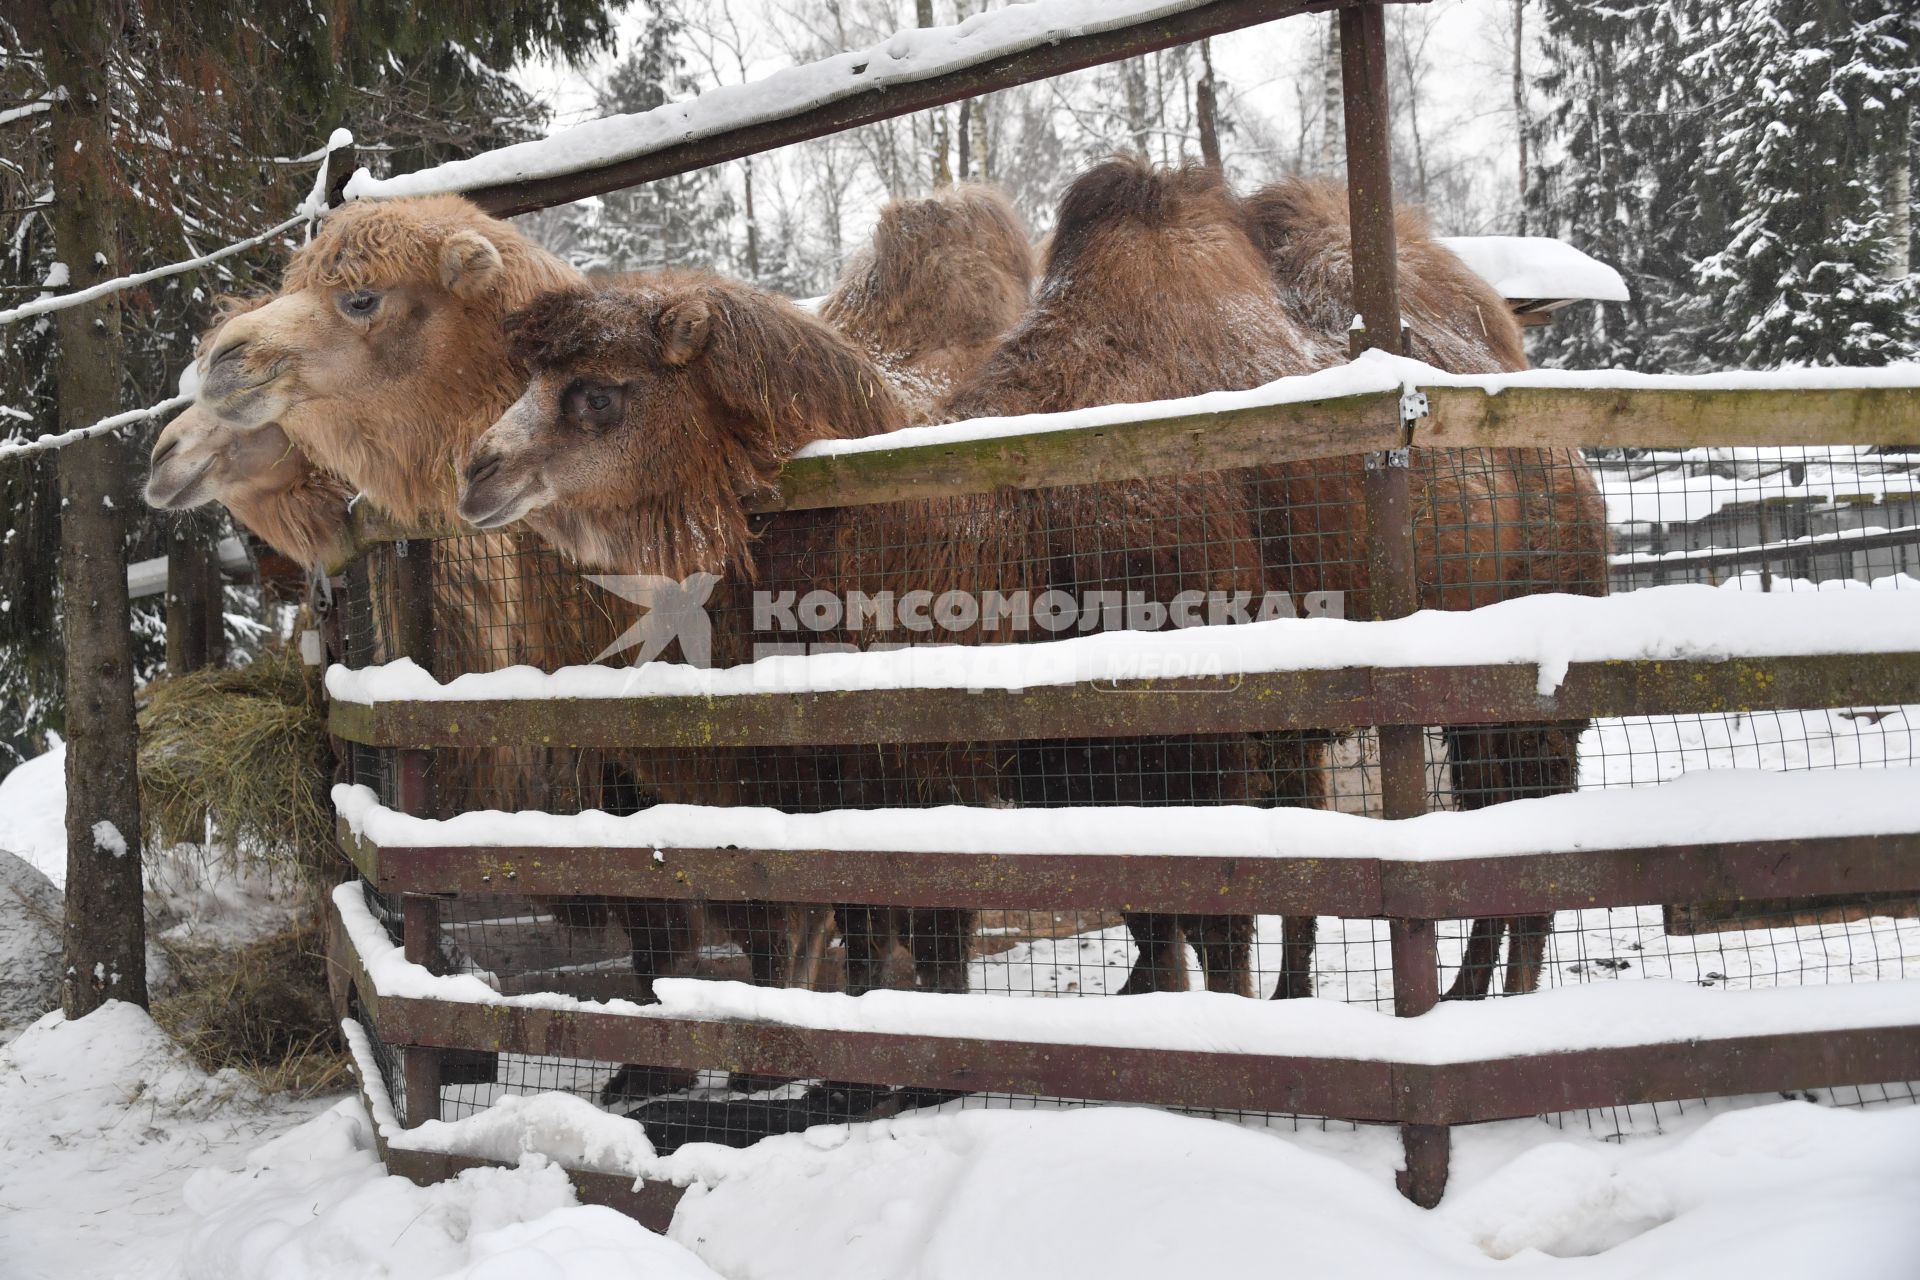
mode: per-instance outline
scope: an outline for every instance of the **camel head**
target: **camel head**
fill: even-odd
[[[906,413],[873,365],[848,340],[782,298],[707,275],[667,273],[549,294],[509,321],[511,355],[532,373],[526,391],[473,446],[465,467],[458,512],[471,524],[490,529],[521,519],[565,553],[596,568],[683,576],[697,570],[751,569],[745,500],[768,490],[785,458],[812,440],[874,434],[903,426]]]
[[[500,320],[544,290],[578,282],[577,272],[459,197],[439,196],[381,203],[355,202],[335,211],[289,263],[280,292],[271,301],[234,317],[221,327],[206,354],[198,404],[241,432],[276,423],[316,462],[366,493],[375,504],[404,521],[451,513],[455,463],[478,434],[518,395],[525,381],[509,359]]]

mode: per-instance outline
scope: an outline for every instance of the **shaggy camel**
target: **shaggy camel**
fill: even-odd
[[[1076,180],[1063,199],[1033,308],[975,379],[952,395],[943,412],[948,419],[1065,410],[1106,403],[1147,401],[1252,386],[1308,368],[1317,356],[1312,340],[1276,301],[1266,265],[1245,230],[1238,203],[1214,170],[1161,170],[1120,158],[1096,167]],[[1082,600],[1101,590],[1136,590],[1161,601],[1184,589],[1258,592],[1267,584],[1244,487],[1234,476],[1216,473],[960,500],[959,519],[1045,530],[1044,549],[1064,570]],[[1022,745],[1023,804],[1240,802],[1324,807],[1325,741],[1315,734]],[[1243,917],[1130,914],[1126,919],[1139,951],[1123,992],[1185,987],[1182,935],[1195,946],[1209,988],[1253,995],[1250,962],[1251,920]],[[1303,995],[1310,934],[1288,919],[1280,995]]]
[[[1592,474],[1575,450],[1503,450],[1414,450],[1410,458],[1419,600],[1422,608],[1465,609],[1539,591],[1599,595],[1608,589],[1606,515]],[[1345,591],[1350,616],[1367,617],[1361,467],[1355,458],[1268,467],[1255,474],[1267,545],[1292,591]],[[1412,356],[1455,373],[1499,372],[1527,367],[1519,329],[1499,295],[1433,239],[1419,213],[1404,208],[1396,211],[1400,297]],[[1246,201],[1285,305],[1326,344],[1340,342],[1353,310],[1347,192],[1329,183],[1293,178],[1263,189]],[[1577,744],[1584,722],[1450,729],[1445,733],[1454,803],[1464,809],[1576,789]],[[1450,998],[1487,995],[1504,930],[1512,930],[1504,986],[1509,993],[1537,987],[1551,917],[1476,920]]]
[[[905,419],[871,364],[830,331],[772,297],[706,277],[672,275],[546,297],[515,322],[516,351],[535,371],[528,393],[475,447],[462,512],[487,528],[521,518],[557,545],[591,562],[680,576],[699,569],[775,591],[785,584],[836,591],[1117,589],[1254,591],[1260,587],[1260,555],[1237,486],[1209,477],[782,515],[765,524],[758,555],[742,500],[769,487],[781,462],[809,440],[891,431]],[[1301,344],[1218,179],[1110,164],[1084,177],[1067,196],[1040,301],[948,408],[950,416],[1050,408],[1257,383],[1273,375],[1261,352]],[[1061,750],[1043,743],[1004,748],[918,746],[837,760],[843,797],[902,782],[922,801],[1086,803],[1070,783],[1039,790],[1003,778],[1008,756]],[[1150,742],[1088,747],[1095,773],[1164,778],[1179,791],[1152,798],[1173,802],[1248,799],[1250,738],[1230,737],[1199,744]],[[1173,953],[1182,924],[1199,944],[1210,987],[1249,992],[1247,922],[1142,916],[1131,922],[1144,945],[1129,990],[1185,985],[1186,966]],[[965,989],[966,934],[945,932],[918,955],[935,988]],[[1298,767],[1276,772],[1311,790],[1319,770]],[[965,644],[1005,638],[976,627],[946,637]],[[735,633],[722,660],[744,656],[753,637]],[[1047,776],[1087,775],[1084,765]],[[849,983],[862,984],[855,956]],[[1144,310],[1161,323],[1138,325]]]

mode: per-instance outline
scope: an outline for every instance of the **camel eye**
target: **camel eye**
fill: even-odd
[[[339,309],[350,318],[365,319],[375,314],[379,308],[382,300],[382,294],[371,290],[355,290],[341,295],[338,301]]]
[[[586,427],[593,429],[605,429],[621,421],[624,413],[625,387],[615,384],[604,384],[581,381],[570,385],[562,396],[562,411],[565,416]]]

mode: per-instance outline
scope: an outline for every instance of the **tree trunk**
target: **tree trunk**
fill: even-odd
[[[1323,173],[1336,177],[1344,171],[1343,103],[1341,73],[1341,51],[1338,13],[1328,13],[1326,19],[1322,53],[1322,125],[1320,164]]]
[[[1218,170],[1223,167],[1218,136],[1217,106],[1215,76],[1210,54],[1210,40],[1201,40],[1202,74],[1195,86],[1196,121],[1202,161],[1207,166]]]
[[[166,598],[166,659],[168,674],[181,675],[213,664],[221,658],[223,619],[223,588],[217,548],[218,528],[205,521],[187,520],[176,523],[169,536]]]
[[[1890,144],[1888,150],[1887,200],[1889,212],[1887,279],[1901,280],[1912,272],[1912,204],[1911,167],[1912,147],[1910,103],[1903,99],[1889,113]]]
[[[758,283],[760,278],[759,237],[755,205],[753,157],[743,159],[744,207],[746,226],[746,265],[749,280]]]
[[[1517,234],[1527,235],[1528,149],[1528,116],[1526,102],[1524,70],[1524,27],[1523,22],[1524,0],[1512,0],[1512,64],[1511,87],[1518,155],[1518,175],[1517,196],[1519,212]]]
[[[111,998],[147,1004],[130,622],[125,570],[130,445],[117,434],[70,445],[61,452],[61,581],[66,676],[68,865],[65,910],[66,977],[62,1002],[68,1018],[80,1018]],[[60,0],[50,7],[46,51],[49,81],[67,90],[50,108],[54,199],[51,217],[56,248],[76,290],[117,274],[116,205],[108,79],[118,28],[113,5]],[[111,296],[57,313],[59,421],[63,429],[85,426],[117,410],[121,370],[119,301]]]
[[[954,179],[949,164],[949,130],[947,114],[943,106],[929,113],[932,152],[931,181],[934,188],[950,185]],[[916,0],[917,26],[927,28],[935,25],[932,0]]]

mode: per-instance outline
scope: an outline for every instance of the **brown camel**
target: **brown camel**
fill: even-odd
[[[922,198],[892,202],[880,212],[870,246],[851,257],[817,314],[865,351],[917,417],[929,416],[952,389],[970,378],[1026,310],[1033,273],[1033,254],[1025,229],[1007,197],[995,187],[963,182]]]
[[[949,419],[1062,410],[1250,387],[1312,366],[1313,342],[1276,300],[1265,263],[1247,233],[1237,202],[1214,170],[1163,170],[1124,159],[1106,162],[1078,178],[1062,201],[1033,308],[976,377],[951,397],[943,412]],[[1267,583],[1244,486],[1236,476],[1216,473],[960,500],[957,516],[1045,529],[1045,548],[1083,599],[1100,590],[1136,590],[1161,601],[1184,589],[1260,592]],[[1023,803],[1266,803],[1320,807],[1325,804],[1325,743],[1318,735],[1278,734],[1022,746]],[[1126,918],[1139,952],[1124,992],[1185,987],[1182,935],[1195,944],[1209,988],[1253,994],[1249,961],[1252,921],[1243,917],[1131,914]],[[1279,995],[1303,995],[1310,934],[1289,919]]]
[[[1419,598],[1422,608],[1465,609],[1539,591],[1599,595],[1607,590],[1607,527],[1596,481],[1576,450],[1502,450],[1414,450],[1410,458]],[[1357,458],[1266,467],[1255,476],[1267,545],[1291,591],[1344,590],[1349,616],[1367,617],[1362,472]],[[1527,363],[1518,326],[1497,294],[1430,236],[1424,217],[1405,208],[1396,211],[1399,288],[1411,356],[1452,372],[1477,373],[1523,369]],[[1296,178],[1269,186],[1247,199],[1248,214],[1287,307],[1325,344],[1340,342],[1353,313],[1347,192],[1329,183]],[[1584,721],[1447,730],[1451,790],[1460,809],[1577,788],[1577,745]],[[1537,987],[1551,916],[1476,920],[1449,997],[1487,995],[1504,931],[1511,931],[1504,987],[1510,993]]]

